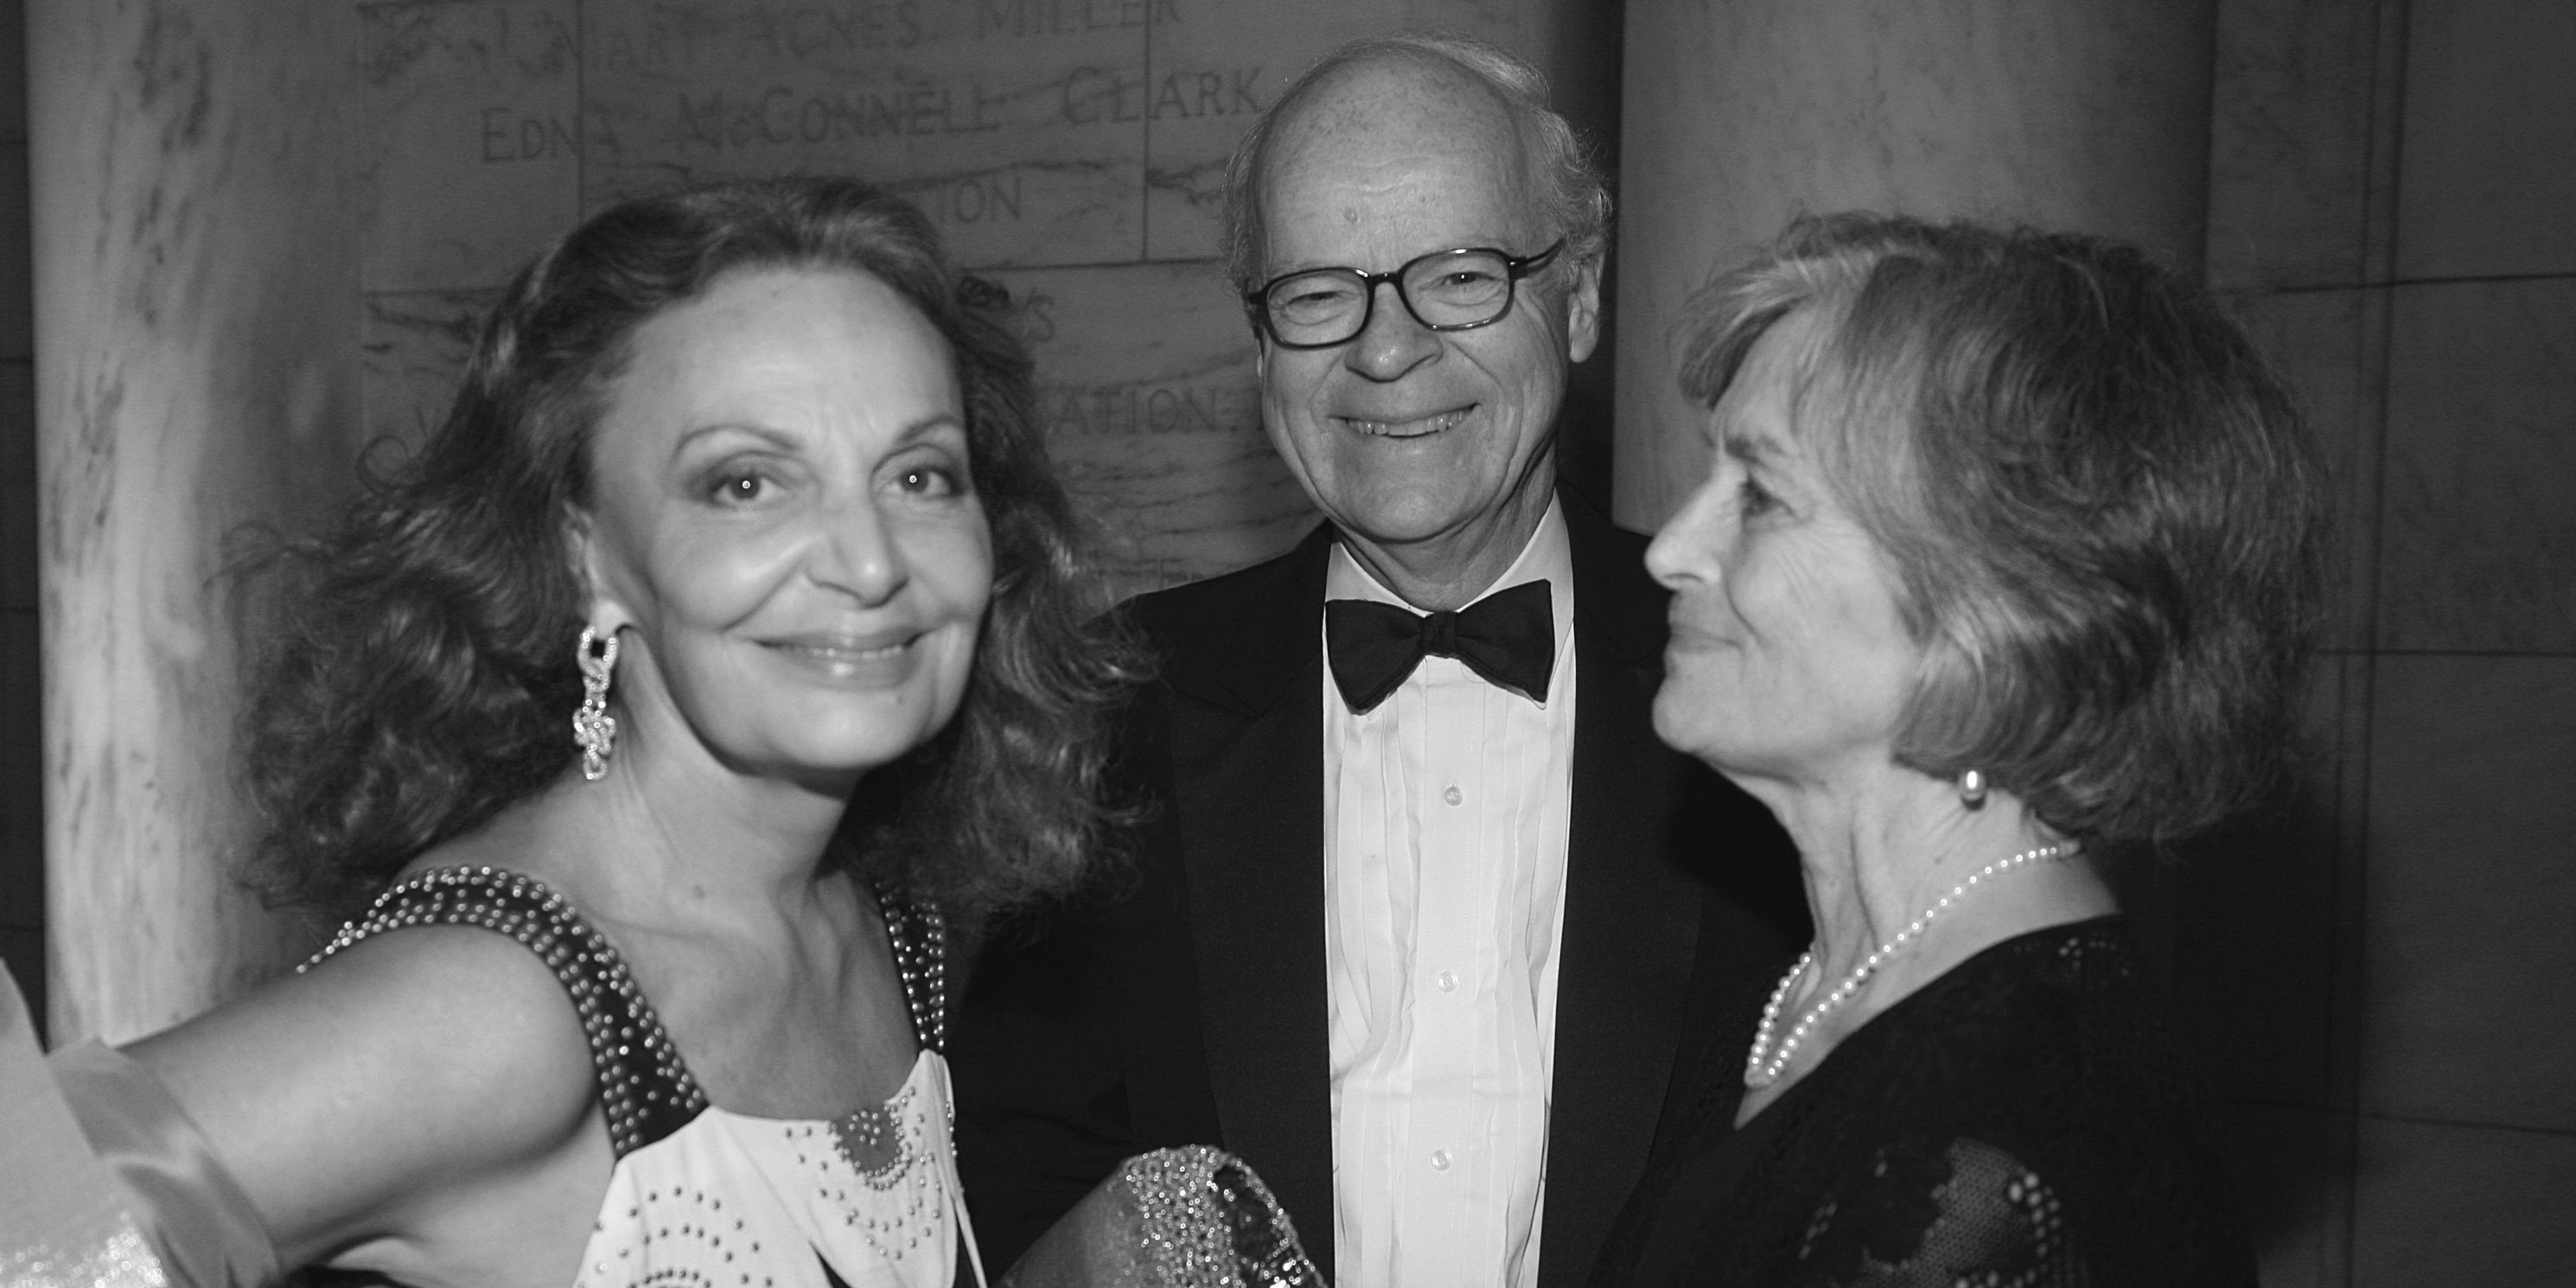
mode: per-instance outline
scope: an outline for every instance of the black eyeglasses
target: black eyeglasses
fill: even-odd
[[[1243,297],[1257,327],[1283,348],[1318,349],[1345,343],[1364,331],[1372,318],[1377,284],[1392,283],[1406,310],[1426,329],[1443,332],[1475,329],[1502,319],[1513,303],[1516,281],[1544,270],[1566,243],[1562,237],[1535,256],[1515,257],[1495,248],[1462,248],[1424,254],[1387,273],[1368,274],[1352,268],[1313,269],[1282,275]]]

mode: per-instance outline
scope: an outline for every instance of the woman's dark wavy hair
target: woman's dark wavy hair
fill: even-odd
[[[2129,247],[2086,237],[1844,213],[1796,220],[1765,255],[1702,291],[1682,335],[1682,389],[1712,407],[1760,338],[1791,317],[1793,432],[1817,451],[1829,480],[1897,570],[1906,624],[1930,648],[1896,744],[1899,763],[1945,779],[1975,767],[2059,832],[2087,841],[2165,845],[2255,804],[2277,784],[2293,734],[2303,664],[2319,612],[2327,515],[2317,452],[2286,386],[2207,291]]]
[[[965,699],[955,721],[921,750],[866,777],[835,846],[850,863],[971,916],[1071,884],[1101,832],[1099,732],[1139,656],[1111,619],[1091,614],[1074,515],[1046,460],[1025,348],[1008,328],[1002,292],[952,269],[929,223],[908,203],[852,179],[790,178],[724,184],[625,202],[597,214],[518,274],[485,324],[445,422],[419,451],[384,473],[362,467],[362,491],[332,534],[287,548],[272,600],[278,625],[254,683],[245,736],[248,783],[264,825],[260,868],[272,893],[337,912],[372,895],[408,860],[557,780],[575,753],[568,723],[582,692],[573,655],[587,603],[563,538],[567,513],[590,503],[589,441],[639,325],[735,272],[769,268],[851,269],[879,279],[917,307],[953,348],[966,413],[971,475],[992,531],[996,581]]]

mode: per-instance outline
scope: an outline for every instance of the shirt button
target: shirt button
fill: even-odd
[[[1463,799],[1463,794],[1457,786],[1451,785],[1443,792],[1443,798],[1447,804],[1454,807],[1460,805]]]
[[[1437,985],[1442,993],[1450,993],[1455,991],[1458,985],[1457,976],[1452,972],[1442,970],[1437,977]]]
[[[1431,1162],[1436,1170],[1447,1171],[1451,1166],[1451,1155],[1444,1149],[1434,1150],[1431,1156]]]

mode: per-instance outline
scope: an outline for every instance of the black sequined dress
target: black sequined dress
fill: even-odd
[[[1973,1285],[1992,1288],[2255,1285],[2249,1242],[2161,1024],[2162,1003],[2116,917],[2027,933],[1987,949],[1867,1021],[1740,1129],[1732,1125],[1743,1095],[1741,1058],[1708,1060],[1709,1079],[1685,1112],[1663,1125],[1646,1171],[1595,1267],[1594,1287],[1736,1285],[1789,1288],[1865,1285]],[[1763,998],[1750,996],[1716,1019],[1713,1053],[1748,1048]]]

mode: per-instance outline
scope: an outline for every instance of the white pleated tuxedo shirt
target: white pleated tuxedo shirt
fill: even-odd
[[[1323,752],[1326,924],[1335,1206],[1335,1284],[1348,1288],[1532,1288],[1538,1267],[1571,790],[1575,687],[1570,546],[1563,516],[1553,502],[1527,547],[1485,594],[1540,578],[1549,582],[1557,651],[1544,705],[1489,683],[1456,659],[1428,656],[1391,696],[1367,714],[1353,714],[1325,668]],[[1403,605],[1337,543],[1327,572],[1326,599],[1367,599]]]

